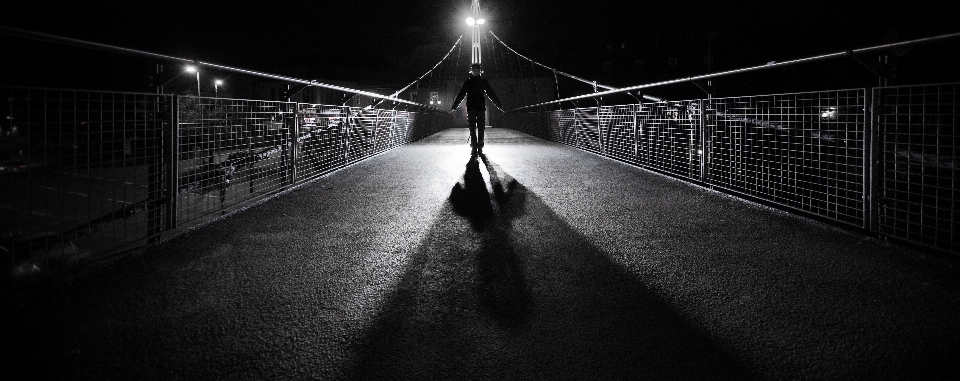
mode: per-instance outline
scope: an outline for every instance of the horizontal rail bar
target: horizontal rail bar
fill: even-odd
[[[25,38],[77,46],[89,47],[126,54],[143,56],[198,65],[242,74],[319,87],[377,98],[396,102],[438,110],[433,107],[390,96],[339,86],[322,83],[315,80],[307,80],[249,70],[211,63],[177,57],[145,51],[71,38],[10,27],[0,26],[0,33],[16,37]]]
[[[945,40],[955,38],[960,38],[960,33],[948,34],[893,43],[809,57],[780,62],[773,62],[761,65],[696,76],[627,87],[577,96],[531,105],[515,108],[507,112],[511,112],[565,102],[614,94],[691,81],[701,80],[742,73],[791,65],[840,57],[855,53],[861,53]]]

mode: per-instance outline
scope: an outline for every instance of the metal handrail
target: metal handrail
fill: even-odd
[[[162,54],[94,42],[10,27],[0,26],[0,33],[16,37],[33,39],[70,45],[89,47],[126,54],[137,55],[180,62],[248,75],[313,86],[362,95],[432,109],[436,108],[391,96],[323,83],[313,80],[307,80],[233,67],[183,58]]]
[[[845,56],[857,53],[862,53],[895,48],[956,38],[960,38],[960,32],[942,35],[862,48],[779,62],[772,61],[766,64],[702,75],[639,85],[582,95],[515,108],[507,112],[517,111],[577,100],[633,91],[641,89],[662,86],[684,82],[701,80],[736,74],[797,64],[817,61]]]

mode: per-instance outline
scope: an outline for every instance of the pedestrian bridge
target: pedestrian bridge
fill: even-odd
[[[492,128],[482,155],[471,155],[467,129],[448,129],[318,178],[256,205],[122,260],[86,267],[76,280],[16,297],[7,345],[37,349],[20,353],[31,369],[57,376],[82,374],[97,378],[482,379],[654,379],[932,378],[955,373],[956,344],[960,338],[957,265],[916,250],[890,244],[634,166],[509,129]]]
[[[323,85],[305,80],[279,101],[184,95],[3,86],[2,112],[18,123],[3,126],[0,198],[4,276],[5,345],[15,349],[3,366],[34,371],[38,378],[408,379],[950,379],[958,375],[960,291],[958,252],[957,83],[947,83],[671,100],[636,94],[649,86],[610,89],[544,101],[539,94],[493,114],[483,154],[471,154],[467,133],[455,115],[410,100],[411,85],[390,96],[343,89],[361,97],[334,104],[293,101],[296,90]],[[612,91],[635,100],[610,105]],[[453,60],[446,57],[434,69],[442,71]],[[533,72],[527,84],[542,83]]]

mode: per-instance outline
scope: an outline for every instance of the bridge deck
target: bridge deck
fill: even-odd
[[[379,155],[227,218],[72,281],[5,299],[4,343],[10,368],[85,378],[194,379],[339,379],[343,378],[426,379],[635,379],[918,379],[960,375],[960,272],[955,262],[888,245],[684,183],[568,147],[507,130],[489,129],[485,157],[470,159],[466,129],[454,129]]]

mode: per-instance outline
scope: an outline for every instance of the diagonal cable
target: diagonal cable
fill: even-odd
[[[515,54],[529,61],[546,69],[553,71],[554,73],[562,75],[572,79],[577,80],[590,85],[608,90],[616,90],[616,88],[610,86],[599,84],[594,81],[590,81],[586,79],[569,74],[555,69],[542,64],[524,56],[513,49],[507,45],[497,36],[491,31],[488,31],[497,41],[509,50]]]
[[[420,81],[425,77],[431,73],[441,64],[445,61],[456,48],[460,43],[462,39],[462,33],[457,40],[445,56],[430,69],[425,73],[415,80],[401,89],[391,94],[390,97],[392,98],[397,96],[401,93]],[[378,105],[383,102],[386,98],[375,104]]]
[[[438,62],[432,68],[415,80],[403,88],[397,91],[390,95],[391,97],[395,97],[407,89],[421,80],[428,75],[447,59],[454,50],[460,43],[462,39],[462,34],[457,40],[445,56]]]

